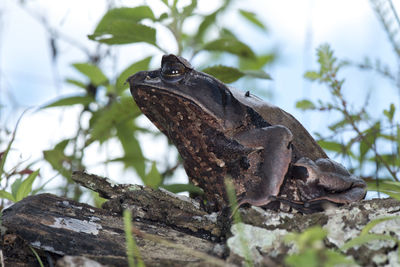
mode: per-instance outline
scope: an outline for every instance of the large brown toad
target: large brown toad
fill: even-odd
[[[321,148],[299,122],[293,116],[279,108],[264,102],[252,95],[230,88],[210,75],[194,70],[186,60],[174,55],[165,55],[162,60],[161,68],[153,71],[140,71],[128,79],[133,97],[142,111],[174,144],[182,157],[185,169],[191,181],[203,189],[207,200],[220,208],[228,204],[225,189],[224,178],[231,177],[241,204],[247,203],[258,206],[270,206],[271,202],[285,203],[304,211],[320,210],[322,203],[345,204],[363,199],[366,192],[365,182],[359,178],[350,174],[343,166],[329,159]]]

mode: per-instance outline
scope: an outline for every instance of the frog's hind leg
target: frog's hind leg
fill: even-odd
[[[279,193],[282,184],[290,163],[292,154],[292,149],[291,144],[293,136],[289,129],[283,126],[276,125],[268,127],[253,129],[239,134],[235,137],[242,145],[261,150],[262,160],[257,171],[257,175],[261,177],[259,184],[252,185],[246,192],[245,196],[239,200],[238,206],[248,203],[257,206],[265,206],[273,200],[271,197],[276,197]]]

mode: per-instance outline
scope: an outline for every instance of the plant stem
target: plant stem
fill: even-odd
[[[339,82],[335,79],[333,75],[332,74],[330,78],[331,78],[333,82],[332,84],[332,88],[335,92],[335,94],[340,100],[342,107],[343,107],[342,112],[345,117],[350,123],[353,129],[362,140],[364,142],[373,149],[374,152],[376,157],[385,167],[393,178],[394,180],[399,181],[395,172],[391,169],[389,165],[382,157],[378,152],[374,143],[371,144],[365,137],[361,131],[357,126],[356,123],[353,118],[350,114],[347,108],[347,104],[343,97],[342,93],[341,92],[341,86]]]

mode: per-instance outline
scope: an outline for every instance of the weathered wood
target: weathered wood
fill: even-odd
[[[31,246],[42,251],[51,252],[55,260],[60,256],[68,255],[83,256],[93,259],[103,264],[109,264],[115,266],[127,266],[125,247],[125,239],[123,222],[121,217],[115,213],[48,194],[28,197],[5,210],[3,214],[3,225],[8,232],[18,235]],[[205,261],[164,245],[138,237],[136,239],[144,261],[151,266],[176,265],[204,262]],[[133,226],[140,231],[162,237],[162,239],[181,244],[194,250],[206,253],[213,249],[214,244],[208,240],[185,234],[158,222],[134,221]]]
[[[203,236],[208,234],[209,238],[221,236],[221,231],[224,227],[224,219],[215,212],[210,214],[206,212],[200,207],[200,203],[188,197],[174,194],[164,189],[154,190],[150,188],[138,185],[113,185],[110,180],[102,177],[81,172],[74,172],[72,179],[83,186],[99,193],[105,198],[112,199],[103,205],[103,208],[121,214],[124,209],[130,209],[134,218],[161,222],[171,226],[189,230],[194,233],[198,233]],[[222,220],[217,219],[222,218]]]
[[[115,266],[127,266],[125,247],[125,236],[121,214],[124,209],[132,210],[134,234],[142,256],[147,266],[181,266],[185,265],[198,266],[216,266],[226,264],[242,264],[243,258],[242,244],[243,238],[249,241],[248,249],[255,264],[261,266],[282,265],[287,254],[294,251],[292,245],[283,242],[284,236],[291,232],[301,232],[310,226],[319,225],[328,231],[328,235],[324,242],[327,247],[338,248],[348,241],[358,236],[365,225],[372,220],[389,216],[400,215],[400,202],[392,199],[372,200],[364,201],[346,206],[330,208],[323,212],[307,214],[279,212],[253,207],[239,209],[244,225],[233,225],[229,232],[230,218],[222,212],[209,214],[202,209],[198,202],[188,198],[176,195],[164,190],[154,190],[143,186],[121,185],[113,185],[102,177],[75,172],[73,179],[79,180],[82,185],[89,187],[110,199],[101,209],[49,194],[45,194],[29,197],[4,210],[2,218],[2,249],[7,266],[34,266],[37,262],[28,246],[33,246],[46,263],[50,258],[60,266],[69,266],[89,259],[104,264]],[[395,242],[376,240],[367,244],[350,249],[344,253],[363,266],[392,266],[398,264],[398,247]],[[384,221],[371,229],[370,233],[384,233],[400,240],[400,219]],[[67,255],[74,257],[60,258]]]

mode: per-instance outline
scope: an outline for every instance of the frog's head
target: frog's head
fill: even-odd
[[[153,71],[142,71],[135,74],[128,79],[131,92],[136,102],[143,112],[160,128],[167,129],[165,128],[172,127],[170,119],[179,116],[178,120],[188,119],[187,117],[195,117],[200,120],[204,121],[211,118],[217,125],[225,130],[229,130],[233,129],[239,125],[244,116],[246,107],[237,100],[232,94],[226,85],[210,75],[194,70],[188,61],[181,57],[170,54],[162,57],[161,68]],[[192,119],[193,124],[197,122]],[[182,116],[188,116],[183,119]]]

